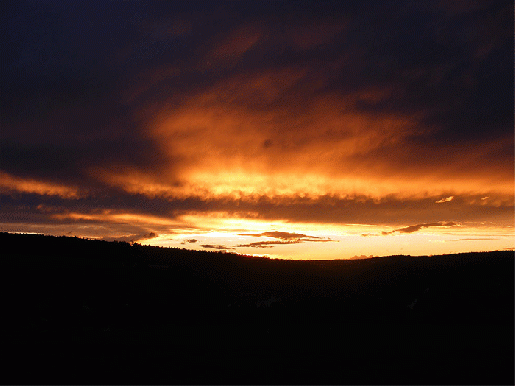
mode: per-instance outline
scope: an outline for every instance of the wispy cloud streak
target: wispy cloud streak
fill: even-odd
[[[310,236],[305,234],[285,232],[275,231],[269,231],[271,232],[253,233],[240,233],[239,236],[264,237],[275,238],[279,240],[273,241],[263,241],[237,245],[237,247],[271,248],[275,245],[293,244],[297,244],[307,242],[330,242],[335,241],[328,238],[314,236]]]
[[[382,232],[382,235],[388,235],[396,233],[413,233],[418,231],[422,229],[422,228],[437,227],[451,227],[459,225],[453,222],[436,222],[434,223],[426,223],[408,226],[404,228],[400,228],[389,232]]]

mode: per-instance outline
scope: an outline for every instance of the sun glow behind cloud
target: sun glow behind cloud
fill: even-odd
[[[329,173],[282,171],[269,173],[249,170],[239,166],[227,170],[214,166],[194,169],[178,177],[179,181],[173,182],[177,176],[167,177],[166,173],[160,177],[153,177],[136,170],[125,170],[121,173],[107,170],[94,172],[96,176],[112,186],[118,186],[130,193],[144,194],[150,197],[162,196],[179,198],[197,196],[206,199],[221,197],[243,198],[251,200],[255,197],[263,196],[280,198],[287,196],[315,197],[329,195],[344,197],[364,195],[378,200],[389,195],[406,198],[411,197],[423,197],[441,195],[450,192],[457,194],[481,194],[493,192],[497,196],[501,195],[509,201],[512,187],[503,180],[493,184],[489,181],[479,181],[472,179],[463,179],[457,180],[424,176],[411,178],[371,176],[370,177],[340,176]],[[452,201],[453,196],[434,201],[439,204]],[[166,179],[173,181],[167,184]]]
[[[205,249],[218,249],[252,255],[263,255],[276,258],[297,259],[346,259],[364,255],[380,256],[387,254],[406,254],[417,255],[428,254],[430,249],[432,254],[462,252],[476,250],[478,245],[487,246],[487,250],[505,249],[511,247],[514,230],[512,226],[499,227],[476,224],[464,224],[444,223],[413,225],[410,231],[396,232],[395,227],[358,224],[335,224],[291,223],[284,221],[266,221],[257,219],[232,217],[226,213],[210,214],[206,216],[199,214],[182,216],[181,220],[193,231],[186,233],[180,233],[168,239],[157,238],[142,242],[145,244],[171,246],[198,250],[201,245]],[[201,228],[201,232],[192,230]],[[186,240],[196,240],[191,243]]]
[[[456,251],[512,248],[514,199],[512,87],[513,5],[488,1],[479,8],[468,4],[451,10],[442,3],[412,3],[408,14],[403,4],[384,6],[380,2],[357,8],[352,1],[334,5],[309,2],[300,7],[278,3],[213,2],[200,9],[185,2],[181,13],[167,3],[115,3],[104,9],[101,3],[71,7],[42,3],[26,7],[22,1],[13,6],[6,20],[9,52],[2,95],[2,131],[0,159],[0,225],[3,230],[43,232],[211,250],[222,250],[296,258],[347,258],[394,253],[429,254]],[[37,8],[41,24],[31,18]],[[475,33],[480,22],[482,34]]]
[[[463,229],[428,229],[418,232],[387,235],[382,234],[388,227],[353,225],[333,225],[269,223],[261,222],[256,226],[256,221],[239,221],[235,224],[231,219],[227,224],[217,227],[225,230],[190,233],[165,240],[158,238],[142,242],[144,244],[170,246],[199,250],[199,246],[217,246],[218,250],[222,249],[228,251],[254,255],[262,255],[276,258],[295,259],[347,259],[362,255],[375,256],[406,254],[414,255],[456,253],[477,250],[498,250],[512,247],[513,228],[488,228],[487,232],[479,227],[467,226]],[[274,229],[281,229],[283,233],[289,231],[293,234],[301,229],[307,237],[290,240],[285,240],[273,237]],[[248,232],[257,228],[272,231],[262,232],[263,236],[256,236],[249,233],[240,233],[246,230]],[[376,235],[374,237],[362,237],[365,232]],[[240,229],[229,229],[233,224],[243,228]],[[186,243],[185,240],[196,239],[196,243]]]
[[[361,103],[379,103],[390,94],[390,90],[377,88],[343,95],[334,93],[313,97],[303,89],[312,87],[309,72],[305,70],[287,69],[274,73],[239,75],[194,95],[185,95],[178,107],[174,100],[168,102],[173,108],[166,106],[151,110],[149,117],[142,116],[148,123],[150,138],[158,143],[172,168],[163,167],[159,181],[170,179],[175,184],[168,188],[170,194],[189,195],[197,193],[208,196],[227,195],[349,195],[362,194],[377,197],[393,194],[408,196],[430,194],[495,192],[505,194],[513,194],[512,180],[497,177],[492,165],[485,164],[471,173],[466,173],[470,164],[505,146],[505,142],[494,142],[476,149],[473,155],[460,149],[433,148],[413,143],[412,137],[435,130],[422,123],[428,113],[422,110],[408,115],[400,113],[379,114],[362,110],[357,107]],[[135,178],[129,174],[106,177],[116,184],[133,185]],[[146,184],[158,190],[166,190],[165,186],[150,181]]]

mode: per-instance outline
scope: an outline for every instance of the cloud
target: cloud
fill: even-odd
[[[0,142],[0,223],[51,229],[88,224],[91,234],[98,236],[102,229],[111,235],[142,235],[152,230],[160,234],[203,225],[181,223],[181,215],[218,213],[300,223],[369,224],[387,225],[400,228],[390,233],[411,233],[440,222],[486,221],[498,224],[513,223],[513,161],[513,107],[513,90],[506,80],[513,78],[513,8],[511,2],[461,2],[459,6],[413,4],[385,5],[379,2],[362,7],[357,2],[307,3],[297,8],[274,2],[257,5],[242,2],[174,5],[167,3],[80,3],[75,5],[17,2],[6,10],[2,94],[2,138]],[[328,241],[301,233],[280,236],[279,232],[254,237],[272,237],[280,241]],[[401,229],[402,224],[420,224]]]
[[[330,196],[244,196],[237,197],[227,196],[207,198],[191,196],[180,197],[153,195],[132,194],[114,188],[107,196],[102,192],[78,198],[67,198],[56,195],[44,195],[9,191],[0,194],[0,223],[7,224],[13,223],[56,224],[91,224],[103,224],[111,231],[112,227],[132,226],[145,228],[127,232],[124,228],[123,234],[141,234],[152,230],[159,234],[176,233],[188,229],[216,228],[231,218],[250,219],[262,221],[287,221],[293,223],[388,225],[397,229],[407,223],[419,224],[449,222],[466,223],[484,221],[501,225],[513,225],[513,196],[491,195],[487,202],[481,200],[482,195],[456,195],[453,201],[453,210],[449,211],[445,205],[433,205],[438,197],[402,197],[391,196],[380,199],[363,195],[346,197]],[[247,232],[252,237],[268,237],[281,236],[280,240],[290,240],[298,238],[311,241],[322,240],[306,233],[283,233]],[[244,234],[241,229],[249,227],[238,225],[230,228],[239,229],[238,233]]]
[[[262,237],[270,237],[277,238],[283,240],[298,240],[307,238],[310,239],[321,239],[323,238],[312,236],[308,236],[304,234],[285,232],[273,231],[269,231],[271,232],[265,232],[257,234],[239,234],[243,236]]]
[[[36,180],[29,178],[21,178],[13,176],[3,172],[0,169],[0,192],[13,192],[34,193],[40,195],[53,195],[65,198],[78,198],[85,195],[85,192],[80,192],[80,190],[73,186],[67,186],[63,184],[57,184],[41,180]]]
[[[219,66],[223,64],[232,64],[241,56],[253,47],[259,40],[262,34],[262,29],[260,25],[250,23],[236,28],[223,38],[216,42],[214,47],[207,55],[204,63],[208,66]]]
[[[148,234],[141,236],[143,237],[138,238],[138,240],[145,239],[150,239],[154,238],[158,236],[155,232],[149,232]]]
[[[190,10],[177,14],[164,6],[152,6],[145,13],[154,17],[137,18],[137,12],[120,9],[129,28],[142,32],[141,37],[120,35],[118,42],[137,47],[138,64],[109,70],[119,77],[114,83],[102,81],[108,74],[106,61],[97,60],[101,95],[61,106],[45,105],[56,94],[69,101],[71,92],[89,86],[91,79],[81,79],[77,87],[50,88],[31,105],[47,107],[38,119],[22,120],[9,127],[7,139],[26,146],[1,161],[13,172],[47,173],[65,179],[86,174],[83,167],[126,170],[130,166],[152,176],[162,184],[171,177],[198,185],[196,175],[208,176],[206,183],[213,191],[221,188],[213,178],[221,168],[234,175],[239,164],[250,176],[247,189],[262,189],[259,177],[267,179],[273,174],[293,176],[301,180],[307,170],[319,176],[355,177],[355,171],[383,180],[400,172],[408,177],[465,169],[472,157],[486,159],[478,154],[484,148],[494,155],[501,149],[483,147],[460,146],[457,140],[449,144],[453,152],[441,147],[436,135],[445,134],[450,112],[427,125],[423,122],[436,111],[441,113],[440,97],[455,98],[442,80],[456,73],[454,82],[462,85],[465,75],[478,79],[482,73],[462,74],[461,64],[452,58],[419,55],[408,61],[406,53],[431,50],[416,39],[417,33],[404,34],[413,37],[402,45],[379,36],[402,74],[380,66],[390,58],[376,52],[379,61],[366,60],[370,53],[360,41],[360,24],[349,22],[387,11],[398,18],[400,9],[373,7],[361,14],[350,6],[328,12],[317,9],[316,17],[291,11],[290,17],[264,17],[263,12],[272,14],[278,10],[261,10],[258,17],[241,8],[241,17],[234,19],[220,12]],[[201,74],[201,63],[208,60],[240,59],[252,50],[252,60],[241,62],[240,67],[216,74]],[[428,13],[422,26],[399,27],[381,19],[383,29],[402,36],[405,28],[424,29],[428,39],[446,45],[431,28],[436,14]],[[126,105],[119,105],[118,97],[139,82],[148,89]],[[145,115],[151,117],[166,116],[164,126],[148,132],[154,122]],[[110,183],[95,174],[88,176],[87,184]],[[45,48],[57,49],[62,42],[41,41]],[[91,12],[83,12],[96,25],[103,25]],[[496,162],[483,162],[478,165],[487,172]],[[426,100],[420,100],[418,89],[427,90]],[[418,100],[417,104],[404,111],[399,107]],[[65,9],[56,8],[66,18],[74,17]],[[386,82],[369,76],[374,73],[382,73]],[[413,6],[413,11],[420,16],[427,10]],[[404,190],[399,181],[394,181],[394,191]],[[306,52],[318,48],[316,59]],[[184,52],[184,46],[191,46],[194,54]],[[22,160],[23,166],[16,166],[11,159]],[[227,188],[236,191],[240,186],[232,184]],[[292,55],[290,47],[303,51]],[[42,160],[29,165],[28,158]],[[307,162],[317,156],[317,164]],[[66,68],[73,79],[73,68]],[[333,184],[329,177],[325,189]],[[414,160],[413,153],[424,155]],[[274,146],[257,146],[265,142]],[[195,40],[192,31],[201,36]],[[35,141],[29,147],[25,141]]]
[[[288,244],[296,244],[306,242],[327,242],[336,241],[329,238],[318,237],[314,236],[309,236],[305,234],[287,232],[273,231],[257,233],[239,233],[240,236],[262,237],[266,237],[275,238],[279,241],[267,241],[255,242],[247,244],[241,244],[236,247],[245,247],[266,248],[270,248],[275,245]]]
[[[347,260],[356,260],[369,259],[375,257],[372,255],[368,255],[370,256],[364,255],[356,255],[352,257]]]
[[[267,241],[255,242],[247,244],[240,244],[235,247],[241,247],[262,248],[271,248],[275,245],[292,244],[297,244],[302,242],[304,242],[298,239],[297,240],[283,241]]]
[[[448,196],[450,197],[443,198],[435,202],[436,203],[440,203],[449,202],[453,200],[454,198],[454,196]]]
[[[387,235],[392,234],[397,232],[400,233],[413,233],[418,231],[423,228],[434,227],[449,227],[456,226],[457,224],[453,222],[437,222],[433,223],[426,223],[414,225],[403,228],[398,229],[388,232],[382,232],[382,235]]]
[[[238,234],[242,236],[263,237],[270,237],[288,241],[294,240],[294,241],[298,240],[305,241],[332,241],[326,238],[297,233],[291,232],[270,231],[254,234],[250,233],[246,234]]]
[[[225,246],[223,245],[204,244],[203,244],[200,246],[206,249],[210,249],[225,250],[231,250],[235,248]]]
[[[155,232],[150,232],[146,234],[133,234],[124,236],[116,237],[106,237],[102,238],[103,240],[112,241],[116,241],[134,243],[145,240],[149,240],[157,237],[158,236]]]
[[[193,239],[187,239],[182,242],[180,243],[182,244],[186,244],[188,243],[193,244],[197,242],[199,240]]]

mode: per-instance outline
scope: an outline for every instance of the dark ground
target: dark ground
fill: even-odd
[[[283,261],[253,258],[221,253],[198,252],[70,238],[0,233],[0,274],[2,285],[3,350],[7,355],[2,364],[1,384],[514,384],[514,252],[489,252],[426,257],[395,256],[351,261]]]

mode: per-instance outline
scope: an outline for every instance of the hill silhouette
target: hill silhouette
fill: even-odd
[[[75,383],[257,384],[423,384],[514,384],[514,252],[486,252],[436,256],[391,256],[363,260],[307,261],[272,260],[228,253],[183,250],[65,237],[0,233],[4,317],[7,322],[4,332],[4,347],[9,353],[3,378],[5,383]],[[14,372],[22,363],[28,371]]]

